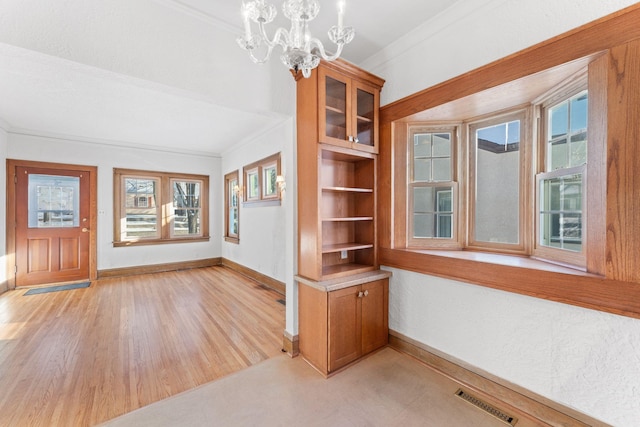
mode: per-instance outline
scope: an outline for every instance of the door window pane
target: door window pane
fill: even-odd
[[[29,174],[28,220],[28,228],[79,227],[79,191],[80,177]]]

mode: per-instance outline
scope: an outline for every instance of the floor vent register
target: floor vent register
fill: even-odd
[[[511,426],[515,426],[518,420],[514,417],[505,413],[499,409],[486,402],[471,394],[461,389],[458,389],[455,394],[458,397],[478,408],[486,412],[496,418],[502,421]]]

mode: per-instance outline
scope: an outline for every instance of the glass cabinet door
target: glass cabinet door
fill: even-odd
[[[335,79],[326,75],[325,82],[325,92],[326,96],[325,101],[325,132],[327,137],[337,139],[343,141],[347,140],[347,83]]]
[[[377,153],[377,136],[379,97],[379,89],[359,80],[344,76],[330,69],[319,68],[319,94],[318,98],[319,106],[319,138],[320,142],[368,152]]]
[[[371,147],[374,146],[374,140],[375,98],[375,94],[357,87],[356,92],[357,106],[356,104],[357,117],[356,115],[357,136],[356,143]]]

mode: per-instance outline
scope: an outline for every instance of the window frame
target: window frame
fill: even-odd
[[[113,168],[114,184],[114,227],[113,246],[115,247],[205,241],[209,241],[209,176],[205,175],[151,171],[130,169]],[[122,224],[127,218],[125,181],[129,178],[136,178],[154,180],[158,183],[156,206],[156,219],[158,226],[158,230],[155,236],[146,238],[123,238],[124,231]],[[193,235],[174,235],[174,214],[175,210],[174,203],[173,185],[174,181],[191,181],[200,183],[200,233]]]
[[[533,245],[533,256],[546,260],[550,260],[560,263],[585,269],[587,265],[586,251],[589,245],[590,234],[587,220],[588,216],[589,196],[588,187],[589,142],[591,132],[589,122],[587,122],[587,159],[586,164],[553,170],[547,170],[547,163],[549,159],[547,134],[548,136],[548,113],[550,109],[584,92],[589,93],[588,74],[586,70],[577,75],[568,83],[552,92],[539,101],[537,106],[540,128],[538,143],[538,167],[536,171],[535,182],[536,202],[534,223],[535,231]],[[582,174],[582,208],[581,212],[582,230],[581,236],[582,242],[581,252],[577,252],[541,245],[540,240],[541,226],[539,217],[541,204],[541,189],[540,184],[542,180],[578,173]],[[588,104],[591,98],[588,94]]]
[[[225,175],[224,180],[225,208],[225,232],[224,237],[225,241],[232,243],[239,244],[240,230],[240,191],[239,170],[236,170]],[[236,233],[231,233],[231,209],[236,208],[236,221],[237,219]],[[236,204],[234,207],[232,204],[234,193],[235,195]]]
[[[466,232],[466,241],[463,245],[469,249],[485,251],[496,253],[509,253],[525,255],[530,254],[531,235],[533,231],[529,219],[531,215],[530,209],[531,201],[534,197],[530,190],[533,170],[531,166],[534,161],[530,147],[532,142],[533,126],[531,118],[533,108],[529,106],[518,106],[467,120],[463,123],[465,144],[464,161],[468,162],[464,178],[467,189],[466,196],[467,221],[464,225]],[[519,239],[518,244],[481,241],[475,239],[476,224],[475,223],[476,201],[473,196],[477,191],[477,172],[475,166],[477,162],[477,147],[473,134],[475,130],[500,124],[520,120],[519,171],[519,183],[518,187],[519,195],[518,227]]]
[[[199,205],[201,206],[195,207],[189,206],[181,207],[182,210],[197,210],[201,221],[203,213],[202,204],[202,194],[204,187],[203,179],[195,179],[177,178],[173,177],[169,179],[169,185],[171,193],[171,201],[175,200],[175,182],[195,183],[200,185],[200,196]],[[175,225],[176,217],[175,212],[179,208],[172,203],[168,213],[169,223],[168,222],[170,238],[173,240],[176,239],[184,238],[185,235],[176,234]],[[186,237],[193,238],[202,237],[202,228],[200,225],[198,233],[191,234],[187,234]]]
[[[276,178],[282,175],[281,168],[281,153],[279,152],[252,163],[243,167],[243,205],[249,206],[281,204],[281,192],[279,187],[276,183],[276,190],[274,195],[265,195],[265,180],[264,176],[266,170],[274,166],[276,170]],[[250,183],[249,176],[256,173],[258,181],[257,189],[258,195],[249,194],[249,187]]]
[[[408,248],[426,248],[457,249],[461,248],[459,224],[460,211],[458,179],[459,174],[458,169],[458,141],[460,124],[440,124],[436,125],[425,123],[410,123],[407,129],[407,173],[406,199],[407,203],[406,216],[406,242]],[[414,212],[414,204],[413,189],[426,187],[452,187],[452,238],[429,237],[419,238],[414,236],[413,229],[413,222],[411,217]],[[419,133],[447,133],[451,135],[451,151],[450,155],[451,169],[451,181],[414,181],[414,143],[414,136]]]

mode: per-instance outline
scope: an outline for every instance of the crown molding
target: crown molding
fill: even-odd
[[[204,157],[217,158],[221,158],[221,154],[194,150],[187,150],[176,147],[162,147],[124,141],[95,138],[82,136],[62,134],[51,132],[37,130],[18,128],[14,128],[7,132],[16,135],[20,135],[60,140],[98,145],[103,146],[124,148],[125,149],[150,151]]]
[[[0,129],[2,129],[8,132],[9,132],[10,128],[10,127],[9,123],[4,120],[5,119],[0,118]]]
[[[210,14],[186,4],[178,0],[153,0],[158,3],[174,9],[209,24],[226,30],[232,33],[239,33],[243,30],[240,26],[233,25]]]

